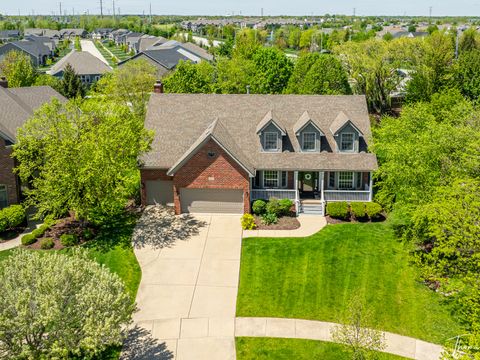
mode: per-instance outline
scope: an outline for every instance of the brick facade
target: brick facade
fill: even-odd
[[[11,157],[12,151],[11,147],[6,147],[5,140],[0,137],[0,185],[6,185],[7,187],[8,204],[14,204],[19,202],[19,184],[17,176],[13,172],[14,167],[15,165],[14,161]]]
[[[214,141],[210,140],[180,168],[173,177],[173,183],[175,213],[181,214],[180,192],[180,188],[212,189],[230,189],[243,190],[244,206],[244,213],[250,213],[250,182],[248,173],[234,160]],[[170,180],[172,177],[166,176],[166,170],[151,170],[141,169],[142,193],[142,203],[146,204],[146,198],[145,181],[150,180]]]
[[[147,201],[146,186],[146,181],[153,180],[162,180],[173,181],[173,178],[167,175],[166,176],[167,169],[141,169],[141,199],[142,205],[146,205]]]

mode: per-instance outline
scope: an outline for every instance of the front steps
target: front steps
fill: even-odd
[[[319,200],[301,200],[300,202],[299,209],[299,213],[309,215],[315,215],[324,216],[325,214],[325,203]]]

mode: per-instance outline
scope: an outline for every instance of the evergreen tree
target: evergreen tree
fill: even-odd
[[[83,97],[85,94],[85,89],[82,83],[80,77],[76,73],[72,66],[69,64],[67,64],[64,70],[63,78],[61,82],[61,92],[65,97],[70,98]]]

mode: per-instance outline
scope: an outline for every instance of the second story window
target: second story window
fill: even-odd
[[[316,147],[316,134],[313,132],[304,132],[303,135],[303,150],[306,151],[315,151]]]
[[[278,134],[275,132],[265,132],[264,137],[265,137],[264,148],[265,151],[277,151],[278,149]]]
[[[354,134],[352,133],[343,133],[341,134],[340,145],[340,151],[354,151]]]

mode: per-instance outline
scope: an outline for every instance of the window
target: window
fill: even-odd
[[[307,132],[303,133],[303,150],[306,151],[314,151],[316,148],[316,134],[313,132]]]
[[[342,133],[341,135],[340,146],[340,150],[343,151],[353,151],[354,149],[354,134],[352,133]]]
[[[282,171],[281,174],[281,185],[284,189],[285,188],[288,186],[288,172],[284,171]]]
[[[264,146],[264,150],[269,151],[274,151],[278,150],[278,134],[275,132],[266,132],[264,135],[265,139]]]
[[[276,171],[265,171],[264,174],[264,181],[263,179],[264,187],[267,188],[278,188],[279,182],[278,176],[278,172]]]
[[[340,190],[350,190],[354,188],[354,173],[352,172],[341,172],[339,173],[338,182],[338,186]]]
[[[0,185],[0,209],[1,209],[8,206],[7,188],[6,185]]]
[[[335,188],[335,174],[334,172],[330,172],[329,175],[329,187],[331,188]]]

